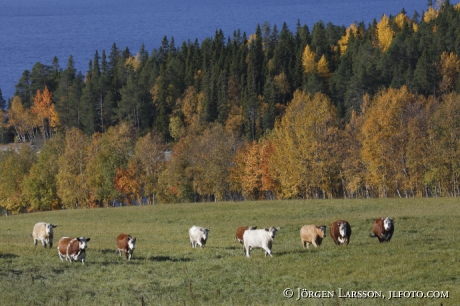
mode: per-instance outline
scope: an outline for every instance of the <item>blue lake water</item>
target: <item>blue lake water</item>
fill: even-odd
[[[216,30],[222,29],[226,37],[232,36],[234,30],[239,29],[249,35],[255,32],[257,24],[268,22],[272,25],[276,24],[279,30],[285,21],[291,31],[295,32],[297,20],[309,26],[310,31],[315,23],[321,20],[325,23],[331,23],[348,27],[351,23],[363,21],[367,24],[380,19],[383,14],[396,15],[404,8],[410,18],[416,10],[421,15],[427,8],[427,0],[288,0],[284,1],[268,0],[170,0],[164,1],[150,0],[0,0],[0,88],[5,99],[13,97],[15,86],[24,70],[31,70],[36,61],[50,65],[54,56],[58,57],[60,66],[65,68],[70,54],[74,59],[76,68],[84,73],[96,50],[109,52],[114,41],[121,50],[127,47],[135,54],[143,43],[148,51],[158,48],[164,36],[173,37],[177,47],[184,41],[197,39],[201,43],[205,38],[214,36]]]

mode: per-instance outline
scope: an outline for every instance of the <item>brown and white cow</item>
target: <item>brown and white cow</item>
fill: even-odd
[[[235,240],[243,244],[243,235],[246,230],[253,230],[257,229],[257,226],[240,226],[242,227],[238,227],[235,234]]]
[[[34,225],[33,231],[31,235],[34,241],[34,245],[36,246],[38,241],[41,241],[42,245],[46,248],[46,247],[48,243],[51,249],[53,245],[53,236],[54,238],[53,229],[54,228],[58,227],[57,226],[50,223],[40,222]]]
[[[72,262],[72,260],[77,261],[81,259],[83,265],[85,263],[86,255],[87,242],[89,242],[91,238],[79,237],[81,238],[60,237],[58,244],[58,248],[57,246],[59,256],[62,261],[65,259]]]
[[[135,248],[136,242],[136,238],[133,238],[129,235],[121,233],[117,238],[117,252],[118,250],[120,256],[122,256],[122,252],[124,253],[126,258],[128,261],[132,258],[133,252]]]
[[[370,237],[377,237],[380,243],[385,242],[389,242],[391,239],[393,235],[394,230],[394,226],[393,219],[392,219],[388,217],[382,217],[375,220],[373,226],[373,235],[370,234]]]
[[[351,232],[352,234],[350,225],[347,221],[341,220],[337,220],[330,225],[330,235],[334,241],[336,245],[349,244],[350,240]]]
[[[313,225],[305,225],[301,228],[300,233],[300,234],[302,245],[303,247],[308,249],[310,244],[312,244],[316,247],[320,246],[324,237],[325,237],[326,233],[326,225],[319,226]]]

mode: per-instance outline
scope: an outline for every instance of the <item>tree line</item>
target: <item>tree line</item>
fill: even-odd
[[[188,41],[177,47],[173,38],[164,37],[159,48],[149,54],[143,46],[134,56],[128,48],[121,50],[114,43],[109,54],[96,52],[85,75],[75,70],[72,56],[63,70],[55,57],[51,65],[35,64],[31,71],[26,70],[17,84],[15,96],[10,100],[2,123],[3,139],[18,142],[33,142],[42,137],[45,142],[38,155],[27,146],[1,153],[0,199],[3,207],[11,212],[140,203],[249,199],[290,198],[455,196],[458,192],[458,131],[460,107],[460,59],[460,6],[445,1],[409,18],[404,10],[396,16],[386,16],[366,26],[363,22],[346,27],[318,22],[311,29],[298,23],[294,33],[284,23],[281,30],[264,22],[249,38],[238,30],[226,39],[221,30],[201,43]]]

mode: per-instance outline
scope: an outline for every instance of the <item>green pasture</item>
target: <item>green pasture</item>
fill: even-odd
[[[424,199],[316,200],[202,203],[60,211],[0,217],[0,305],[442,305],[460,305],[460,200],[455,198]],[[338,219],[345,219],[352,225],[351,245],[336,247],[328,233],[320,248],[302,249],[299,231],[304,224],[328,225]],[[233,241],[236,228],[244,225],[256,225],[260,228],[272,226],[281,227],[273,244],[273,258],[265,257],[262,249],[253,250],[249,259],[244,256],[241,245]],[[60,236],[89,237],[86,264],[63,262],[58,257],[56,246]],[[44,221],[57,224],[53,248],[34,247],[30,234],[35,223]],[[395,219],[395,233],[391,242],[379,244],[377,239],[368,237],[375,218],[387,215]],[[137,246],[130,263],[116,254],[116,236],[122,232],[137,237]],[[193,225],[211,227],[206,248],[191,249],[187,230]],[[448,293],[448,298],[431,298],[413,297],[388,299],[390,291],[403,291],[405,295],[427,294],[431,291]],[[357,294],[382,295],[374,298],[352,298],[353,292]],[[293,298],[287,298],[282,295],[288,287],[293,290]],[[297,301],[299,290],[304,296]]]

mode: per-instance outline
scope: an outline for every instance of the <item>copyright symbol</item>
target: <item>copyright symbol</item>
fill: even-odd
[[[293,290],[291,288],[287,288],[283,290],[283,296],[286,298],[292,298],[294,294]]]

